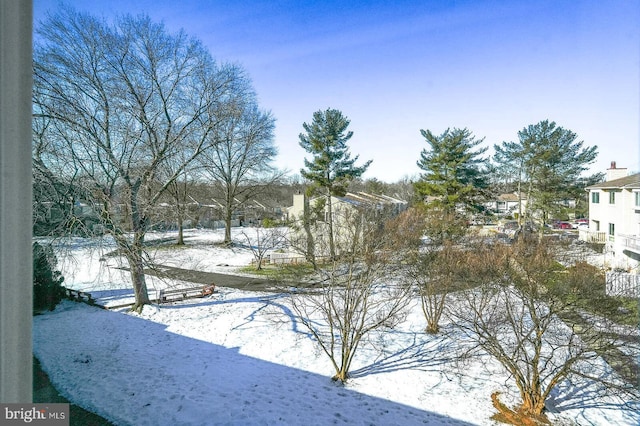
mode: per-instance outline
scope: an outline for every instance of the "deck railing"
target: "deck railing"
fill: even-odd
[[[635,298],[640,297],[640,275],[621,272],[606,272],[606,294],[610,296],[619,296]]]
[[[621,244],[623,248],[640,254],[640,236],[634,235],[627,235],[623,234],[619,236],[621,240]]]
[[[586,242],[595,243],[603,243],[603,244],[607,242],[607,236],[606,232],[600,231],[593,231],[586,229],[579,229],[579,239]]]

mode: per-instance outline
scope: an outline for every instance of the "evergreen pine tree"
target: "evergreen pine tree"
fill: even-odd
[[[493,160],[498,164],[507,165],[518,164],[517,172],[523,187],[527,194],[527,210],[534,211],[541,221],[542,225],[546,224],[551,216],[560,212],[560,201],[579,198],[588,182],[593,182],[599,179],[599,174],[585,179],[580,177],[597,157],[597,147],[584,147],[582,141],[577,141],[577,135],[573,132],[558,126],[553,122],[545,120],[534,125],[530,125],[518,132],[519,142],[506,142],[495,146],[496,155]]]
[[[346,130],[351,122],[338,110],[332,108],[325,111],[318,111],[313,114],[313,121],[309,124],[303,122],[303,127],[306,132],[299,135],[300,146],[313,156],[311,160],[304,159],[305,168],[300,170],[301,175],[312,183],[310,194],[317,191],[326,197],[328,216],[330,254],[333,259],[336,255],[335,251],[331,196],[344,196],[349,184],[352,180],[360,177],[367,169],[370,164],[371,159],[361,166],[354,165],[360,156],[351,157],[347,143],[354,133]]]
[[[62,285],[64,278],[57,269],[56,271],[57,259],[51,246],[43,246],[35,242],[32,247],[33,253],[33,307],[34,311],[38,311],[46,309],[53,310],[58,303],[64,298],[65,291]]]
[[[440,135],[435,135],[429,130],[420,130],[431,149],[423,148],[417,165],[424,172],[415,186],[417,194],[425,199],[428,206],[437,208],[448,214],[453,214],[458,207],[468,211],[479,209],[484,191],[488,186],[488,178],[485,167],[487,159],[480,157],[488,148],[475,149],[482,143],[484,139],[476,139],[468,129],[448,129]]]

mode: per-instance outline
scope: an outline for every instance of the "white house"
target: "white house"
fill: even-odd
[[[611,168],[607,170],[607,177],[606,181],[587,187],[589,202],[589,230],[580,230],[580,240],[592,242],[600,242],[605,244],[605,260],[608,267],[628,270],[633,273],[638,274],[638,267],[640,263],[640,173],[627,175],[627,170],[623,168],[616,168],[616,164],[612,161]]]

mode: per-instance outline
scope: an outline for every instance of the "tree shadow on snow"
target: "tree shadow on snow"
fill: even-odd
[[[446,369],[442,369],[442,365],[454,365],[456,361],[456,351],[451,339],[441,335],[429,335],[422,332],[405,332],[392,330],[385,332],[385,338],[390,337],[390,340],[397,340],[404,343],[396,349],[382,348],[380,357],[373,363],[355,370],[349,374],[354,378],[369,375],[386,373],[404,370],[436,371],[446,374]]]
[[[212,425],[295,424],[320,425],[331,423],[393,425],[444,424],[462,426],[470,424],[449,417],[360,393],[334,384],[327,377],[240,354],[237,348],[229,348],[169,332],[164,325],[122,313],[103,310],[81,304],[66,304],[60,309],[34,318],[34,351],[54,384],[66,398],[118,424],[154,425],[159,424],[208,424]]]
[[[162,309],[177,309],[192,308],[195,306],[201,307],[242,303],[248,303],[260,305],[254,311],[245,317],[246,322],[235,327],[239,328],[257,319],[259,313],[261,314],[267,309],[272,309],[271,315],[267,315],[276,323],[290,322],[292,331],[303,336],[313,339],[312,334],[300,327],[296,314],[285,304],[278,301],[290,297],[283,293],[277,293],[257,296],[239,297],[229,299],[221,298],[219,293],[206,300],[200,299],[193,303],[183,302],[171,305],[160,305]],[[287,322],[282,319],[282,313],[288,318]]]
[[[615,377],[615,373],[611,371],[601,371],[598,380],[586,380],[582,379],[579,384],[567,380],[559,385],[551,395],[547,402],[547,408],[552,412],[561,413],[567,410],[574,410],[597,409],[621,411],[625,412],[632,420],[636,424],[640,424],[640,401],[627,398],[628,402],[621,401],[623,400],[615,395],[623,391],[614,391],[609,383],[613,383],[621,379]]]

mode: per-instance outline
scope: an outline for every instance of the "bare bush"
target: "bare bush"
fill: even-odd
[[[589,278],[577,269],[566,269],[557,262],[553,248],[543,242],[523,240],[513,246],[477,246],[468,252],[461,275],[475,288],[457,294],[456,306],[446,312],[469,340],[471,352],[487,353],[505,369],[519,392],[521,403],[516,412],[536,419],[545,412],[545,403],[553,390],[569,378],[606,381],[606,389],[610,391],[633,391],[620,380],[604,378],[606,374],[599,359],[599,354],[607,353],[615,347],[615,342],[601,333],[597,333],[593,324],[564,322],[560,318],[566,318],[575,311],[564,291],[580,285],[578,281]]]
[[[257,270],[261,270],[265,258],[268,252],[271,251],[284,248],[287,240],[287,232],[286,228],[278,227],[266,227],[258,226],[254,228],[255,232],[255,236],[248,235],[247,232],[243,231],[242,235],[253,255]]]
[[[342,212],[341,225],[335,237],[336,256],[318,265],[319,284],[308,292],[293,292],[292,297],[293,308],[302,324],[309,330],[322,350],[330,359],[335,371],[333,380],[344,382],[348,379],[351,366],[358,349],[371,331],[382,328],[393,328],[403,317],[403,312],[411,297],[410,289],[397,282],[393,275],[398,259],[397,250],[384,225],[385,217],[370,211],[351,210]]]
[[[454,246],[450,241],[441,246],[432,246],[412,257],[408,265],[407,274],[411,284],[416,286],[420,296],[422,310],[427,324],[425,331],[431,334],[437,334],[440,329],[439,324],[445,308],[447,295],[456,289],[460,287],[458,275],[460,264],[464,259],[464,252]]]

